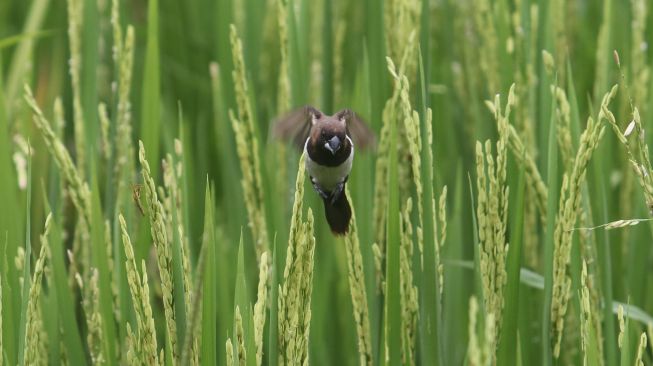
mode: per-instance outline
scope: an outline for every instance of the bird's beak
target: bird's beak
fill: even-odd
[[[335,154],[339,149],[341,144],[340,140],[338,136],[334,136],[323,146],[333,154],[335,155]]]

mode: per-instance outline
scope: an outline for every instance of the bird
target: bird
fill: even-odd
[[[305,168],[309,175],[313,188],[321,198],[323,202],[326,220],[334,235],[344,235],[348,232],[352,211],[346,193],[345,187],[351,171],[354,155],[354,145],[363,149],[373,146],[375,139],[374,133],[358,115],[348,108],[343,109],[333,115],[327,115],[314,107],[308,105],[292,111],[276,121],[273,126],[273,133],[275,137],[292,141],[305,154]]]

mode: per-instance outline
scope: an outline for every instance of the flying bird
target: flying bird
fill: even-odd
[[[375,139],[374,134],[366,124],[351,109],[344,109],[331,116],[325,114],[310,105],[295,110],[282,117],[274,124],[273,133],[276,137],[292,140],[297,147],[302,150],[306,156],[305,161],[305,167],[309,175],[313,187],[323,200],[326,218],[332,232],[337,235],[343,235],[347,233],[352,213],[351,208],[346,195],[345,188],[352,166],[354,155],[354,145],[362,149],[373,145]]]

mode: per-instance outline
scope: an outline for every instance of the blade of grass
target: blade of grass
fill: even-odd
[[[0,212],[0,240],[6,242],[2,250],[4,256],[1,270],[2,274],[2,286],[5,293],[12,290],[17,294],[19,274],[10,269],[7,258],[12,258],[16,255],[17,245],[23,237],[18,229],[21,225],[20,214],[19,195],[16,172],[12,166],[9,131],[8,114],[4,90],[3,75],[0,71],[0,176],[4,179],[0,179],[0,202],[3,202],[3,208]],[[16,322],[20,319],[19,311],[19,296],[5,296],[2,298],[3,318],[2,334],[8,364],[16,364],[16,353],[17,347],[16,340],[18,336]],[[2,69],[2,58],[0,53],[0,70]]]
[[[631,304],[627,304],[617,301],[613,301],[610,313],[615,316],[618,312],[618,309],[621,305],[629,315],[630,319],[638,321],[643,325],[647,325],[653,323],[653,315],[649,314],[637,306]],[[527,268],[520,268],[520,282],[524,285],[537,290],[544,290],[545,282],[544,278],[542,275]],[[472,261],[456,260],[449,260],[444,263],[448,266],[463,268],[469,270],[474,270],[474,264]]]
[[[470,285],[461,288],[460,284],[468,284],[471,276],[457,268],[445,268],[443,293],[442,338],[443,359],[452,364],[462,364],[465,350],[456,345],[467,344],[467,329],[458,325],[467,323],[468,315],[466,311],[470,296],[473,290]],[[465,246],[454,244],[466,241],[463,235],[468,232],[469,225],[463,220],[467,215],[467,204],[465,200],[463,165],[459,159],[453,193],[453,207],[448,225],[447,236],[447,241],[454,245],[444,245],[441,263],[445,263],[446,258],[464,259],[467,254]]]
[[[182,254],[182,239],[178,230],[180,221],[177,203],[171,203],[171,210],[172,211],[171,224],[173,237],[172,244],[172,254],[173,280],[175,303],[175,316],[177,329],[179,337],[179,345],[185,345],[184,339],[186,335],[186,325],[187,321],[186,314],[186,308],[192,304],[186,304],[186,292],[191,290],[184,288]],[[171,169],[175,169],[177,162],[173,157]]]
[[[47,30],[43,30],[26,33],[22,33],[12,36],[7,37],[0,39],[0,49],[10,47],[14,45],[19,44],[24,40],[32,40],[52,36],[56,34],[56,31],[53,29],[49,29]]]
[[[24,77],[29,68],[32,63],[30,59],[33,52],[34,40],[30,38],[22,40],[13,55],[7,74],[8,76],[6,92],[6,100],[13,103],[18,96],[22,85],[25,81]],[[48,9],[50,0],[35,0],[31,5],[22,33],[25,34],[33,33],[39,30],[42,24]]]
[[[516,195],[509,200],[513,203],[510,210],[513,221],[511,225],[510,242],[507,260],[507,271],[506,296],[504,300],[504,311],[506,315],[503,318],[501,328],[501,334],[498,346],[497,357],[497,365],[512,364],[516,364],[521,362],[515,349],[519,349],[517,328],[518,324],[519,297],[520,277],[519,272],[521,265],[522,257],[521,252],[524,223],[525,166],[522,163],[518,180],[518,190]]]
[[[81,86],[82,94],[81,98],[83,107],[86,138],[85,144],[86,148],[86,156],[91,160],[99,161],[97,152],[98,150],[98,143],[99,127],[97,121],[98,95],[97,86],[99,59],[98,53],[99,49],[99,39],[100,29],[99,25],[98,2],[95,0],[84,0],[83,8],[82,41],[82,63]]]
[[[218,347],[216,330],[217,325],[216,316],[217,300],[215,288],[215,252],[217,243],[214,229],[213,206],[211,190],[207,181],[206,187],[205,200],[204,231],[204,238],[206,249],[206,265],[204,271],[202,310],[201,359],[204,364],[212,365],[217,364],[216,349]]]

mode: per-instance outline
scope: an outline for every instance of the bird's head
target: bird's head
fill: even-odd
[[[332,116],[328,116],[318,112],[312,115],[312,119],[311,142],[315,148],[322,150],[331,154],[331,155],[335,155],[349,143],[347,139],[347,127],[345,117],[337,115]]]

